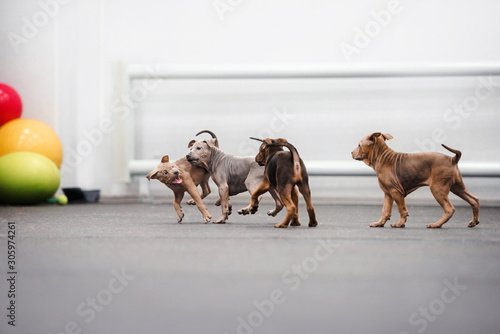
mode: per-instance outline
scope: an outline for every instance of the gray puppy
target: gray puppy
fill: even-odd
[[[258,188],[262,181],[264,172],[264,166],[259,166],[254,157],[240,157],[225,153],[217,147],[218,139],[215,137],[211,139],[192,141],[189,143],[190,153],[186,155],[187,160],[191,163],[196,166],[205,168],[209,173],[214,183],[218,186],[221,205],[222,214],[221,218],[213,222],[222,224],[226,222],[231,212],[229,201],[229,197],[243,192],[248,190],[251,194]],[[282,210],[283,206],[275,190],[269,192],[275,201],[275,209],[268,212],[268,215],[275,216]],[[241,213],[250,209],[248,206],[237,212]],[[209,131],[203,130],[196,135]],[[261,195],[258,200],[260,201]]]

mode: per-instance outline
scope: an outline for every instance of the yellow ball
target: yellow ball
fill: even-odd
[[[57,198],[57,203],[60,205],[66,205],[68,203],[68,199],[67,196],[63,195],[59,195]]]
[[[25,151],[37,153],[43,155],[51,160],[60,168],[63,154],[62,145],[57,134],[49,126],[42,122],[31,119],[16,119],[6,123],[0,127],[0,157],[9,153]]]
[[[57,166],[48,158],[40,154],[31,152],[13,152],[0,157],[0,203],[4,203],[22,205],[32,205],[46,200],[52,197],[57,190],[60,184],[60,175]]]

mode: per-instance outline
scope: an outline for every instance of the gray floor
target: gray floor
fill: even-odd
[[[1,333],[259,333],[496,333],[500,333],[500,208],[483,208],[480,215],[481,224],[473,229],[466,228],[472,212],[466,207],[459,207],[452,220],[439,230],[429,230],[424,226],[442,215],[439,207],[409,206],[410,216],[405,229],[369,228],[367,224],[379,218],[381,206],[316,205],[319,227],[308,229],[304,208],[300,207],[303,226],[286,229],[274,229],[273,225],[284,217],[284,212],[275,218],[266,217],[267,203],[254,217],[232,215],[227,225],[202,224],[197,208],[184,206],[186,215],[184,224],[177,224],[172,205],[132,204],[114,204],[20,207],[0,206]],[[16,328],[7,325],[7,221],[16,221]],[[220,210],[210,205],[209,209],[216,218]]]

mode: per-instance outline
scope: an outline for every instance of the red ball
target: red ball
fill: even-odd
[[[5,84],[0,83],[0,126],[10,121],[21,117],[22,109],[22,102],[20,97],[16,91],[11,87]]]

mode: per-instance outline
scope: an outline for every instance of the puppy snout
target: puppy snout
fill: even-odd
[[[178,176],[179,175],[179,171],[178,170],[174,170],[173,172],[175,176]]]

